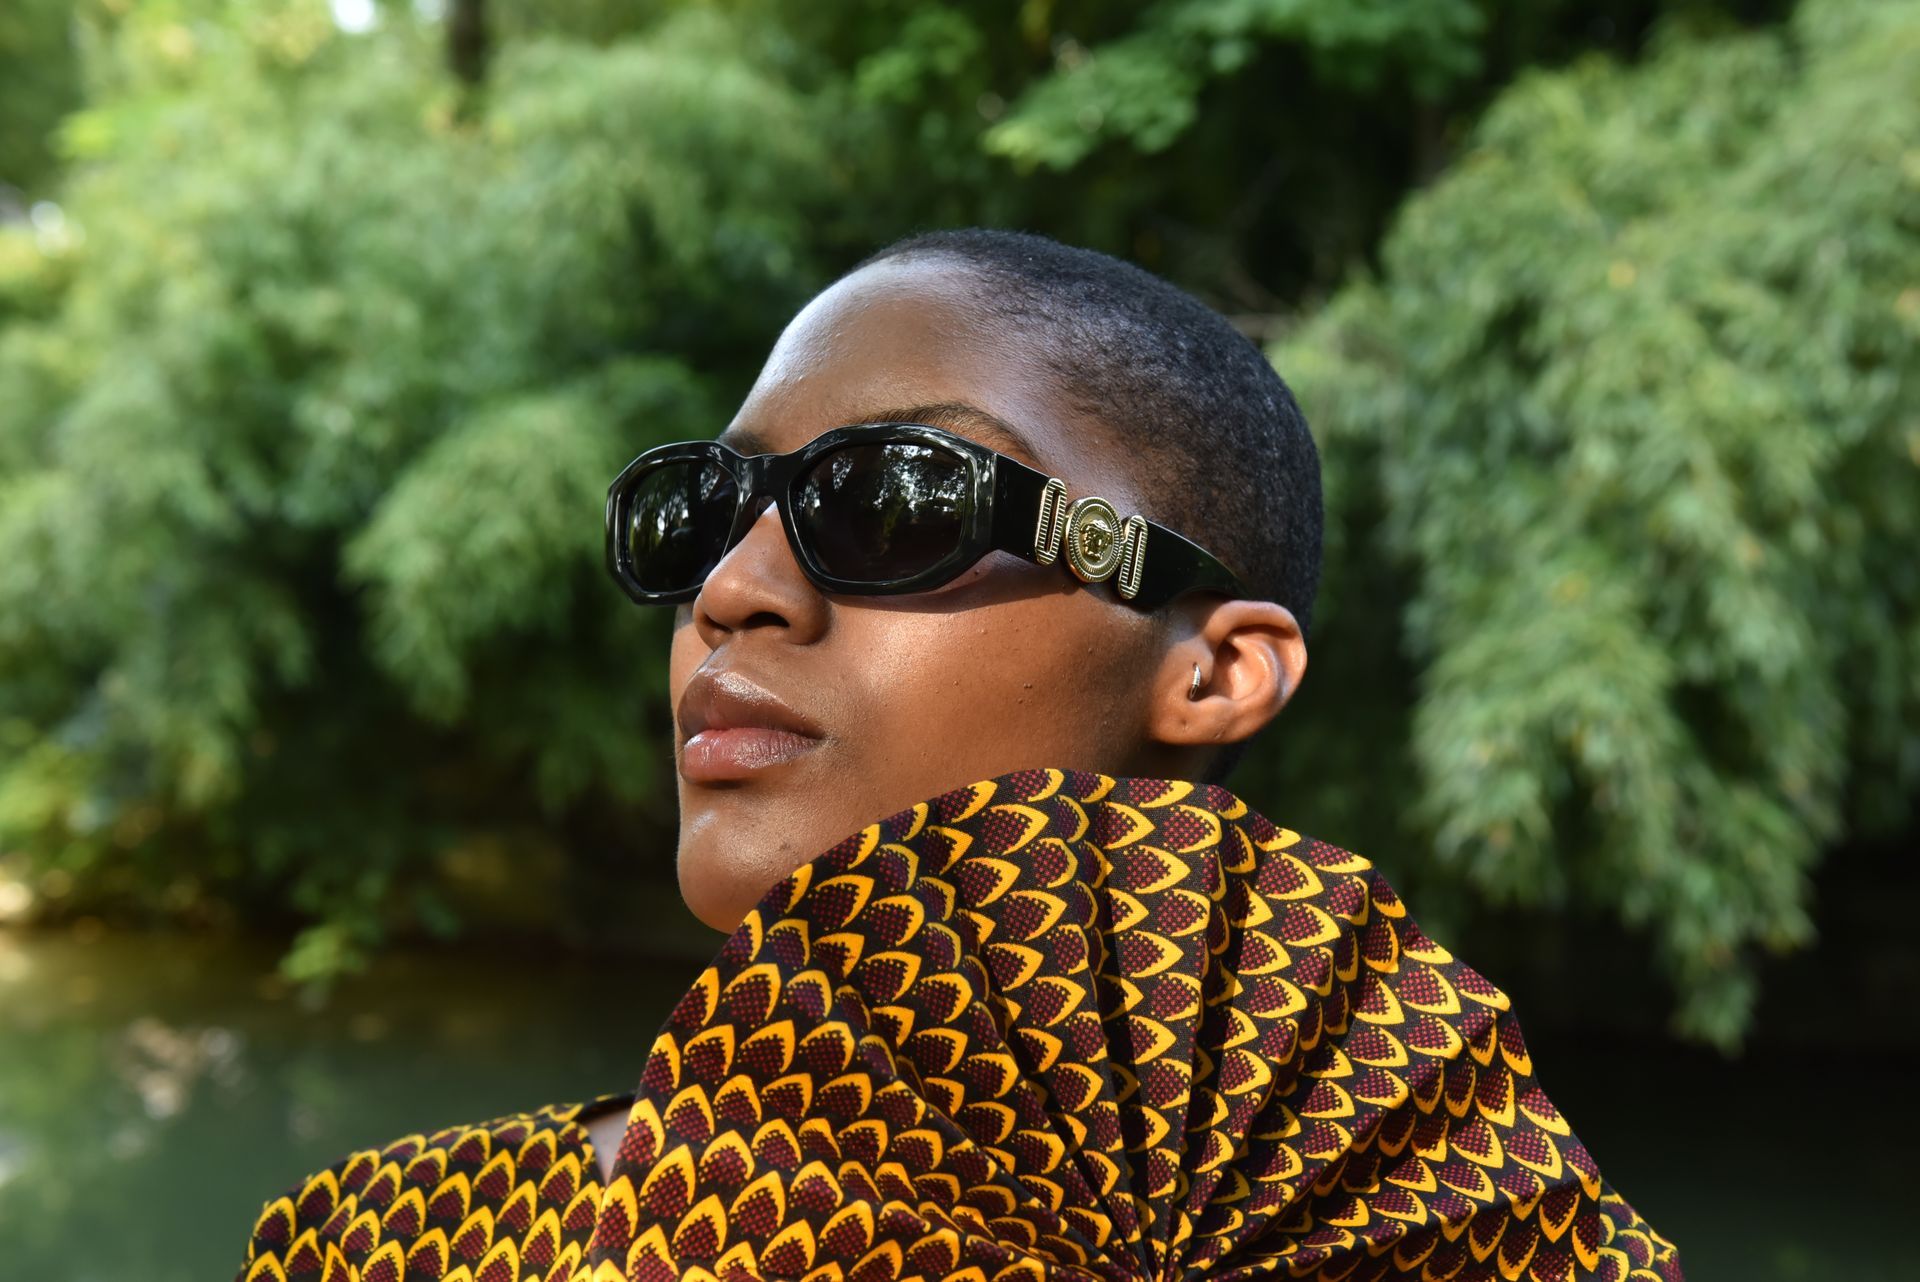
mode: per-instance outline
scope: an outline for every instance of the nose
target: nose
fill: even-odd
[[[693,623],[709,648],[715,648],[733,634],[752,629],[779,629],[778,638],[797,645],[815,641],[825,630],[829,602],[799,566],[782,526],[779,511],[769,498],[753,499],[761,508],[746,533],[709,573],[693,605]]]

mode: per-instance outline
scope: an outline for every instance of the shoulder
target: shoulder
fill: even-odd
[[[499,1261],[512,1261],[501,1275],[519,1277],[523,1260],[548,1276],[565,1256],[582,1259],[598,1212],[601,1186],[586,1121],[631,1102],[630,1095],[607,1095],[583,1104],[552,1105],[475,1124],[403,1136],[382,1146],[352,1152],[266,1203],[256,1221],[236,1278],[241,1282],[278,1282],[291,1277],[345,1278],[351,1276],[443,1275],[464,1264],[475,1277],[493,1273]],[[394,1267],[383,1275],[375,1266],[390,1261]]]

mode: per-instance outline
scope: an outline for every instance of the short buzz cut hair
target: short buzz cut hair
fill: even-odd
[[[1241,579],[1253,596],[1286,606],[1307,635],[1321,570],[1323,514],[1319,460],[1307,423],[1286,383],[1258,347],[1214,310],[1177,286],[1119,258],[1026,232],[975,228],[926,232],[901,239],[868,256],[852,270],[889,260],[935,260],[953,264],[986,283],[976,305],[1029,340],[1038,360],[1074,404],[1113,430],[1142,463],[1152,516],[1207,548]],[[1209,775],[1223,777],[1242,753],[1229,750],[1217,759]]]

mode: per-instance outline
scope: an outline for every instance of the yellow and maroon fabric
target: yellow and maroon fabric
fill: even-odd
[[[584,1106],[572,1105],[516,1114],[475,1126],[452,1126],[430,1135],[416,1134],[348,1155],[267,1204],[258,1218],[238,1278],[253,1282],[403,1282],[407,1278],[459,1282],[519,1282],[524,1278],[564,1280],[587,1276],[583,1257],[602,1203],[599,1167],[586,1131],[579,1121]]]
[[[526,1210],[493,1213],[494,1257],[464,1255],[385,1232],[393,1199],[355,1243],[343,1236],[368,1213],[333,1209],[299,1259],[350,1278],[590,1279],[765,1278],[881,1282],[910,1279],[1233,1278],[1547,1280],[1682,1278],[1676,1251],[1609,1184],[1539,1085],[1506,995],[1422,932],[1368,859],[1276,826],[1218,786],[1051,770],[1019,772],[963,787],[875,823],[805,865],[769,892],[686,994],[654,1043],[604,1191],[580,1126],[553,1112],[556,1148],[537,1147],[538,1164],[578,1158],[584,1177],[548,1203],[536,1172]],[[263,1218],[242,1277],[289,1277],[306,1222],[296,1203]],[[560,1233],[526,1237],[548,1212]],[[436,1162],[417,1182],[447,1180]]]

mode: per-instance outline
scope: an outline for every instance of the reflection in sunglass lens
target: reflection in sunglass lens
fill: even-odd
[[[953,552],[962,541],[969,493],[969,469],[963,457],[938,447],[902,442],[851,444],[820,458],[800,482],[791,515],[821,569],[838,578],[866,582],[898,580],[925,571]]]
[[[737,498],[737,487],[731,475],[716,462],[693,459],[666,463],[640,476],[632,495],[627,539],[632,571],[640,587],[649,592],[675,592],[699,585],[724,554]]]

